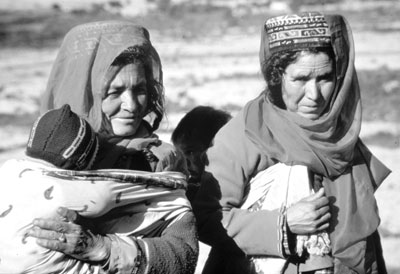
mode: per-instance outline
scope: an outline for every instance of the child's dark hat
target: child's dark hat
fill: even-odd
[[[63,105],[61,108],[48,111],[36,120],[31,130],[26,150],[26,154],[31,157],[41,159],[51,163],[60,168],[67,169],[78,170],[89,169],[93,163],[97,153],[99,144],[97,136],[88,122],[73,112],[69,105]]]

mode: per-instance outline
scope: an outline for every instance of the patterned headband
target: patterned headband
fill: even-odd
[[[273,53],[288,50],[292,50],[310,47],[331,47],[331,38],[329,28],[324,16],[322,14],[315,12],[308,12],[306,13],[280,16],[266,20],[265,29],[268,37],[270,52]]]

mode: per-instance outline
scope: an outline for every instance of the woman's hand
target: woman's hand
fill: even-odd
[[[37,238],[37,244],[43,247],[51,250],[58,251],[83,261],[99,262],[109,259],[111,244],[109,237],[93,234],[88,228],[83,226],[84,220],[74,211],[62,207],[57,211],[61,218],[59,219],[46,219],[40,218],[33,221],[34,227],[29,231],[28,235]]]
[[[329,226],[329,220],[331,216],[329,209],[329,199],[325,196],[324,190],[322,187],[318,192],[307,197],[294,204],[287,209],[287,221],[290,231],[295,234],[305,234],[314,233],[319,231],[326,230]]]

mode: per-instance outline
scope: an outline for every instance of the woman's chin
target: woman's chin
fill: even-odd
[[[112,122],[112,130],[114,134],[115,137],[127,137],[135,135],[139,127],[139,123],[135,124],[118,123]]]
[[[308,119],[309,120],[316,120],[321,116],[317,113],[300,113],[302,114],[298,114],[304,118]]]
[[[126,130],[118,129],[113,129],[114,137],[119,137],[124,138],[129,137],[135,135],[136,131],[137,133],[137,128],[133,128],[131,129],[124,129]]]

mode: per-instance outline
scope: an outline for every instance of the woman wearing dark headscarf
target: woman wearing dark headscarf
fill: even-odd
[[[386,273],[378,232],[379,218],[374,192],[390,171],[372,155],[359,138],[361,122],[361,108],[359,87],[354,64],[354,47],[350,27],[341,15],[323,15],[319,13],[305,13],[268,19],[262,29],[260,61],[263,74],[268,86],[260,96],[253,100],[216,135],[214,145],[208,152],[209,165],[194,203],[194,209],[198,223],[200,240],[210,244],[212,248],[204,273],[299,273]],[[314,193],[292,203],[288,202],[289,189],[298,187],[305,177]],[[269,185],[262,196],[249,207],[244,207],[260,179]],[[259,257],[279,259],[283,262],[277,269],[260,267],[256,264]],[[290,186],[278,196],[267,193],[278,186],[273,182],[281,182]],[[268,204],[281,197],[280,206],[273,209],[260,209],[260,204]],[[306,167],[305,176],[296,177],[291,172],[299,167]],[[308,240],[302,235],[318,238],[314,246],[300,244]]]
[[[161,62],[157,53],[150,41],[149,34],[145,28],[126,22],[113,21],[91,23],[75,27],[66,35],[54,64],[42,102],[42,111],[59,107],[68,103],[72,110],[89,122],[95,131],[99,133],[101,150],[94,165],[95,169],[129,169],[147,171],[178,171],[185,172],[186,168],[184,161],[171,145],[161,142],[153,132],[157,129],[164,114],[164,99]],[[147,225],[151,222],[158,222],[158,230],[140,237],[134,237],[134,224],[137,220],[125,215],[123,233],[117,227],[113,230],[119,233],[104,235],[100,234],[102,221],[120,223],[120,218],[129,208],[117,208],[93,223],[84,222],[76,212],[61,208],[59,212],[63,220],[49,219],[37,219],[33,221],[34,226],[29,235],[37,238],[38,244],[49,249],[62,252],[86,263],[90,264],[107,273],[194,273],[198,250],[193,214],[190,210],[174,221],[150,219],[143,220]],[[154,201],[150,198],[142,203],[143,209],[157,207],[150,204]],[[163,205],[163,200],[160,196],[154,202]]]

